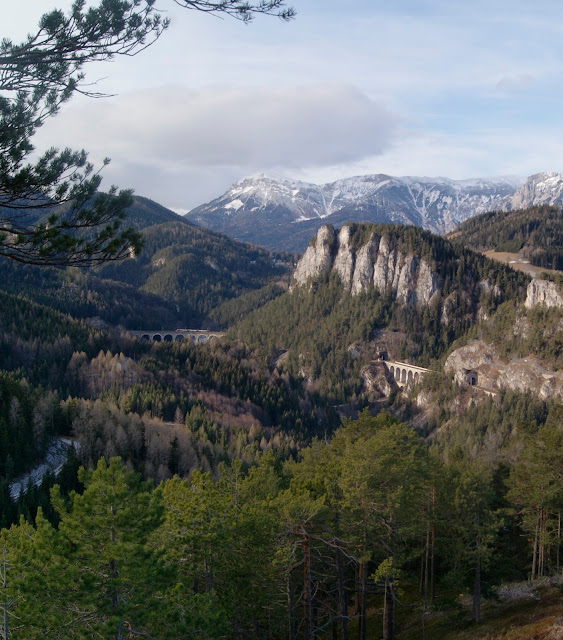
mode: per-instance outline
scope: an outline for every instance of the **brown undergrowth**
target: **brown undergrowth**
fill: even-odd
[[[466,607],[460,612],[435,612],[426,616],[423,624],[421,620],[396,634],[397,640],[563,640],[563,584],[536,589],[533,595],[528,594],[505,601],[484,603],[482,607],[483,621],[477,625],[470,620],[470,607]],[[379,637],[377,633],[372,636],[374,640]]]

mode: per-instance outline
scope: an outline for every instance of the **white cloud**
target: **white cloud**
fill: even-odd
[[[107,180],[135,188],[140,193],[156,198],[162,191],[159,182],[169,184],[180,177],[197,176],[196,191],[212,181],[211,175],[232,176],[235,180],[244,175],[258,171],[279,171],[348,163],[380,154],[390,147],[397,133],[397,118],[382,105],[370,99],[358,89],[342,83],[276,88],[211,88],[194,90],[180,87],[167,87],[156,90],[142,90],[103,100],[76,100],[40,130],[36,138],[42,148],[52,145],[86,149],[93,160],[100,161],[105,155],[113,159],[105,174]],[[189,196],[190,202],[170,204],[177,207],[190,207],[200,203]],[[181,185],[188,191],[185,178],[173,189],[177,192]]]
[[[230,165],[255,169],[269,169],[275,167],[308,167],[355,160],[380,153],[390,145],[396,130],[396,119],[390,112],[355,88],[340,83],[275,89],[241,88],[192,90],[178,87],[138,91],[110,100],[85,102],[71,106],[51,122],[43,141],[61,142],[62,137],[88,149],[115,157],[122,163],[128,159],[149,158],[162,165],[181,165],[194,167]]]

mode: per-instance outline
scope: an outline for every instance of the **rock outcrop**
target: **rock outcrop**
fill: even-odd
[[[445,373],[454,373],[454,380],[459,384],[463,384],[467,382],[467,371],[474,371],[478,373],[478,383],[482,386],[486,386],[484,378],[488,366],[498,358],[494,349],[481,340],[475,340],[462,347],[452,352],[446,360],[444,367]],[[494,381],[488,381],[492,386]]]
[[[394,389],[398,388],[393,378],[390,374],[384,362],[378,361],[372,361],[370,364],[366,365],[361,369],[360,374],[364,384],[364,391],[370,400],[378,400],[389,397]]]
[[[553,282],[534,278],[527,287],[527,295],[525,303],[525,308],[531,308],[538,305],[544,306],[549,308],[554,307],[563,308],[563,299],[559,287]]]
[[[545,369],[539,361],[532,356],[524,358],[515,358],[507,362],[502,362],[492,347],[481,340],[476,340],[452,352],[448,357],[444,366],[446,373],[453,372],[455,381],[463,385],[471,381],[480,387],[493,392],[497,392],[504,388],[524,392],[531,392],[544,399],[553,397],[561,401],[563,397],[563,373]]]
[[[297,286],[304,285],[311,278],[317,278],[334,271],[338,274],[344,288],[355,296],[371,287],[381,292],[390,291],[399,302],[412,307],[422,308],[428,305],[434,295],[440,288],[440,280],[425,260],[411,253],[403,252],[395,246],[387,235],[379,236],[374,232],[361,247],[355,249],[351,240],[350,227],[346,225],[336,234],[331,226],[324,226],[319,229],[314,243],[310,244],[298,264],[294,274],[294,281]]]
[[[316,236],[315,242],[310,244],[301,259],[297,265],[294,275],[295,280],[299,284],[306,282],[311,277],[318,277],[329,272],[333,263],[333,257],[332,252],[335,241],[335,230],[330,226],[323,226],[319,230]]]

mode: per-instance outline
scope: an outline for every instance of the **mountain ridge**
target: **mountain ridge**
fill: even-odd
[[[285,178],[277,179],[260,174],[240,180],[221,196],[192,210],[186,215],[187,219],[200,225],[227,234],[236,239],[262,245],[275,250],[304,251],[309,239],[323,223],[339,227],[346,222],[394,223],[419,226],[438,234],[450,231],[463,221],[476,215],[494,210],[508,210],[534,204],[563,204],[563,173],[543,172],[524,178],[513,176],[459,180],[410,176],[396,177],[385,174],[377,174],[351,177],[320,185]]]

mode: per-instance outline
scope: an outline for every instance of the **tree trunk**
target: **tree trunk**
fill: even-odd
[[[477,528],[476,545],[475,581],[474,583],[473,604],[473,620],[478,623],[480,622],[481,618],[480,608],[481,604],[481,547],[480,524],[480,514],[477,510],[476,523]]]
[[[532,566],[532,581],[536,580],[537,570],[538,545],[539,531],[539,513],[538,513],[535,531],[533,551]]]
[[[423,597],[424,589],[424,576],[425,554],[426,556],[424,545],[423,541],[420,561],[420,565],[419,588],[419,595]]]
[[[367,589],[367,568],[364,561],[360,561],[358,565],[358,618],[359,622],[358,627],[358,640],[365,640],[366,636],[366,617],[367,605],[366,601]]]
[[[481,621],[480,604],[481,606],[481,558],[479,554],[476,561],[475,572],[475,579],[473,599],[473,620],[478,623]]]
[[[9,640],[9,629],[8,610],[8,606],[7,602],[3,602],[3,613],[4,627],[3,632],[4,630],[3,640]]]
[[[394,584],[393,578],[386,577],[385,580],[384,606],[383,627],[383,640],[394,640],[395,634],[395,611]]]
[[[425,547],[424,572],[423,599],[423,603],[424,611],[426,611],[428,607],[429,585],[429,567],[430,545],[430,528],[428,523],[426,536]]]
[[[540,510],[539,534],[538,547],[538,559],[537,574],[539,578],[544,575],[543,567],[544,561],[543,559],[544,555],[544,527],[543,506]]]
[[[366,640],[367,614],[367,594],[368,572],[367,565],[364,563],[362,563],[363,567],[362,594],[361,628],[362,632],[361,640]]]
[[[312,631],[312,600],[311,577],[311,563],[309,538],[306,534],[303,539],[303,544],[304,580],[304,604],[305,626],[305,640],[312,640],[313,636]]]
[[[360,572],[360,562],[354,565],[355,579],[355,583],[354,581],[355,589],[354,616],[359,619],[361,609],[361,605]]]
[[[561,535],[561,512],[559,512],[558,515],[557,541],[556,558],[556,573],[559,574],[560,570],[560,557]]]
[[[338,581],[339,614],[341,618],[341,640],[348,640],[348,619],[346,591],[344,585],[344,573],[342,559],[342,554],[340,549],[336,549],[336,554]]]
[[[289,619],[288,621],[289,625],[289,640],[296,640],[296,627],[294,611],[294,605],[293,588],[291,576],[291,573],[288,573],[287,588],[288,605]]]

